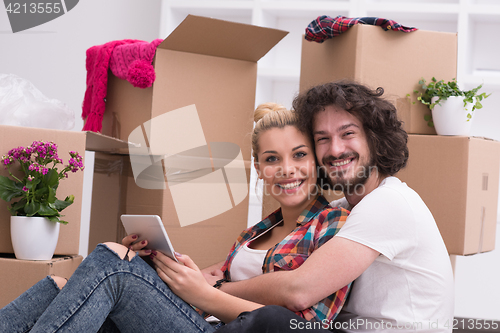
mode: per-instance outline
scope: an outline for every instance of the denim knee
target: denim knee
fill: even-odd
[[[129,261],[128,259],[129,251],[131,251],[129,248],[127,252],[126,251],[126,255],[122,258],[114,249],[110,248],[107,244],[103,243],[99,243],[96,247],[94,251],[100,248],[104,248],[111,252],[112,253],[117,257],[123,260],[125,260]],[[138,252],[134,252],[134,258],[138,256]]]

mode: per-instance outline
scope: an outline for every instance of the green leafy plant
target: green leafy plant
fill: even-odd
[[[60,180],[68,177],[68,172],[76,172],[84,169],[82,157],[75,151],[69,151],[70,158],[67,164],[59,171],[56,167],[64,162],[58,156],[56,144],[52,142],[34,141],[30,146],[11,149],[7,154],[2,157],[1,162],[9,172],[11,178],[4,176],[0,176],[0,198],[10,203],[13,199],[21,198],[17,201],[12,203],[9,210],[13,216],[32,216],[45,217],[52,221],[67,224],[68,222],[60,219],[60,212],[73,203],[74,195],[67,196],[64,201],[56,198],[56,193]],[[18,177],[11,172],[11,168],[17,161],[20,165],[20,170],[23,175]]]
[[[481,101],[492,94],[480,93],[477,92],[482,88],[482,84],[475,88],[467,91],[460,90],[455,78],[446,83],[444,80],[437,81],[434,76],[428,84],[424,78],[423,78],[418,82],[424,92],[415,89],[413,93],[418,94],[417,100],[428,106],[430,110],[434,109],[435,105],[441,105],[441,101],[448,99],[451,96],[463,96],[464,108],[466,108],[468,103],[473,104],[471,111],[467,116],[467,122],[472,118],[472,112],[483,107]],[[428,121],[430,127],[432,123],[432,118],[430,115],[426,115],[424,120]],[[432,101],[432,97],[438,97],[433,103]]]

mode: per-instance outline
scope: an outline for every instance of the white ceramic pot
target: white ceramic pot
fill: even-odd
[[[42,217],[11,216],[11,239],[15,255],[17,259],[30,260],[50,260],[54,254],[59,235],[60,223],[54,222]]]
[[[440,104],[435,105],[432,111],[432,117],[435,129],[438,135],[458,135],[469,136],[472,124],[472,118],[468,120],[467,116],[472,110],[472,104],[468,103],[466,109],[463,104],[463,96],[452,96],[445,100],[441,100]],[[431,101],[434,102],[438,97],[433,97]]]

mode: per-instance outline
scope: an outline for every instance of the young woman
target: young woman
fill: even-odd
[[[220,330],[226,332],[239,331],[234,320],[242,313],[254,310],[264,306],[225,293],[217,288],[225,281],[236,281],[277,270],[292,270],[300,266],[312,252],[334,236],[344,223],[348,214],[346,210],[329,207],[326,199],[318,194],[317,171],[312,143],[308,137],[297,129],[295,114],[276,104],[259,105],[255,113],[256,124],[252,137],[252,145],[257,173],[264,183],[265,190],[280,203],[281,208],[256,225],[242,232],[223,264],[201,271],[187,255],[177,255],[179,264],[159,252],[140,250],[147,244],[141,244],[134,248],[141,254],[149,254],[156,268],[156,272],[137,255],[126,246],[114,243],[100,244],[82,263],[65,286],[61,289],[64,282],[57,278],[47,277],[0,311],[0,332],[43,332],[64,331],[87,332],[109,331],[134,332],[211,332],[217,329],[196,312],[192,306],[211,314],[229,324]],[[345,301],[350,286],[346,286],[307,309],[295,309],[298,319],[319,322],[331,321],[335,318]],[[129,245],[136,236],[125,237],[123,244]]]

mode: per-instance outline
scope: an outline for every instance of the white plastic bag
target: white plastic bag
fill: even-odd
[[[0,124],[30,127],[35,127],[53,129],[72,130],[75,124],[75,113],[64,103],[55,99],[50,99],[43,95],[31,82],[12,74],[0,74]]]

